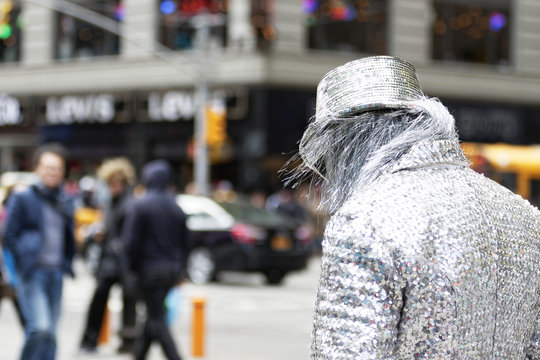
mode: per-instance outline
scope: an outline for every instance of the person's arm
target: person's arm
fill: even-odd
[[[181,253],[181,275],[182,279],[187,277],[187,269],[186,271],[187,263],[187,259],[191,244],[191,235],[189,230],[187,227],[187,217],[183,211],[179,207],[178,212],[180,222],[179,220],[178,238],[179,246]]]
[[[383,244],[378,243],[373,234],[361,227],[356,230],[347,231],[353,226],[334,223],[327,232],[317,304],[312,335],[312,359],[336,360],[341,359],[394,359],[393,352],[396,344],[403,300],[402,292],[403,286],[391,255]]]
[[[183,212],[183,217],[180,232],[182,236],[180,240],[181,242],[181,248],[185,256],[188,253],[191,246],[191,235],[190,231],[187,226],[187,217]]]
[[[137,268],[140,261],[141,244],[142,240],[143,222],[140,213],[137,208],[132,202],[131,205],[126,213],[122,229],[122,237],[130,270],[137,272]]]
[[[18,194],[13,194],[8,202],[7,211],[7,216],[3,231],[3,243],[6,249],[8,249],[11,253],[15,255],[15,249],[17,240],[22,230],[22,221],[24,213],[22,200]]]

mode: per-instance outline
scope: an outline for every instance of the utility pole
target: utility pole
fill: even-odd
[[[194,160],[194,176],[197,192],[202,195],[209,195],[210,191],[210,169],[207,144],[206,143],[206,108],[209,96],[208,81],[206,73],[209,68],[209,27],[208,14],[204,13],[196,16],[193,20],[194,27],[197,29],[196,36],[196,50],[198,53],[198,78],[196,81],[196,97],[197,111],[194,126],[195,153]]]
[[[195,131],[194,179],[198,193],[202,195],[210,195],[210,168],[208,148],[206,141],[207,122],[206,115],[206,110],[209,103],[209,80],[208,75],[213,68],[214,64],[210,50],[210,27],[223,24],[224,20],[222,14],[211,14],[209,10],[197,15],[191,20],[193,25],[196,30],[196,50],[198,53],[198,77],[195,84],[196,88],[197,110],[194,127]]]

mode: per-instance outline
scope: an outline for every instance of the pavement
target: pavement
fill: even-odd
[[[187,282],[181,287],[179,312],[171,331],[185,360],[205,359],[212,360],[308,360],[311,326],[320,267],[320,259],[314,256],[306,270],[288,275],[281,286],[267,286],[262,275],[256,274],[225,273],[218,282],[206,285],[196,285]],[[58,333],[58,360],[129,360],[132,356],[115,352],[119,342],[117,334],[120,325],[121,293],[119,288],[113,287],[109,302],[110,318],[109,341],[99,347],[97,354],[78,355],[78,348],[88,304],[95,284],[93,278],[86,270],[81,262],[76,261],[77,278],[65,280],[62,313]],[[0,360],[17,360],[23,341],[23,332],[18,322],[12,304],[3,300],[0,311]],[[196,357],[192,355],[192,345],[193,301],[196,297],[206,300],[205,308],[204,355]],[[161,360],[165,358],[158,345],[153,345],[147,360]]]

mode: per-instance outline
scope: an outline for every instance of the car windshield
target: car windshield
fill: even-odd
[[[219,205],[221,206],[234,217],[237,221],[241,221],[246,222],[252,224],[260,225],[273,226],[286,223],[286,220],[281,216],[277,214],[269,212],[246,203],[230,202],[220,202]]]

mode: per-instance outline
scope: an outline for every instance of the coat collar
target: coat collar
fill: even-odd
[[[410,150],[397,160],[396,164],[390,168],[390,173],[394,173],[403,170],[407,170],[430,167],[449,166],[469,167],[469,162],[465,156],[457,140],[440,140],[438,141],[423,141],[412,146]]]

